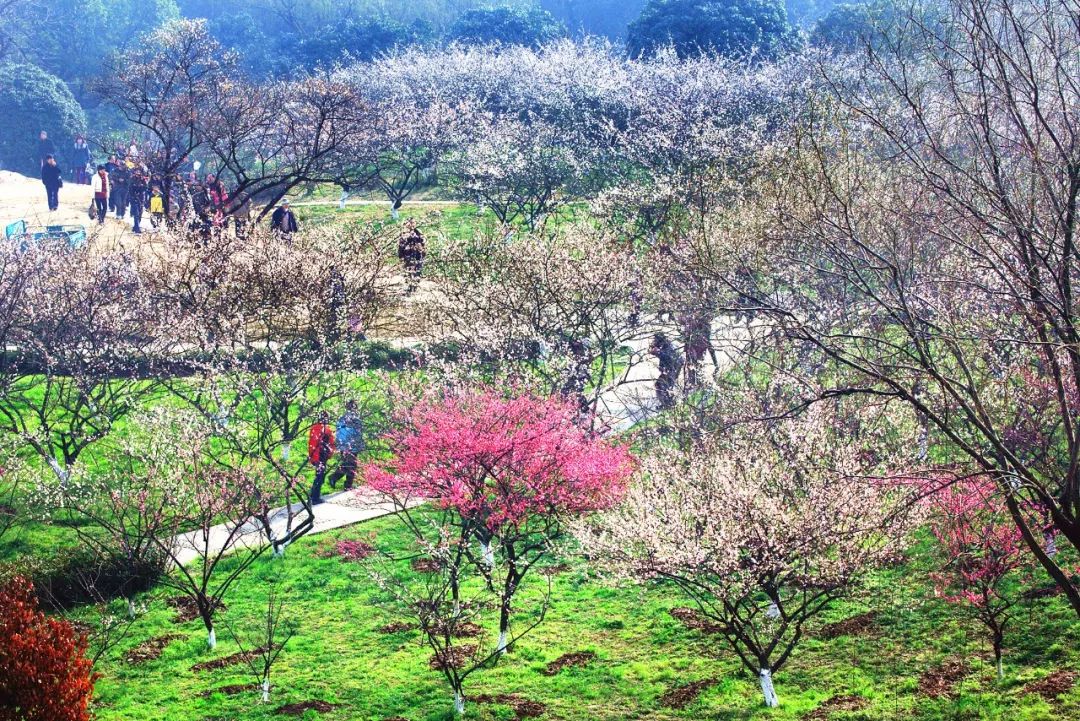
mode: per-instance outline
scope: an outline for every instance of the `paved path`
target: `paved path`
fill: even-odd
[[[395,510],[393,504],[380,494],[364,488],[351,491],[344,491],[324,496],[324,503],[314,506],[314,526],[307,535],[316,534],[351,525],[390,514]],[[205,540],[200,530],[177,537],[179,551],[177,560],[185,565],[202,557],[201,549],[209,549],[212,556],[227,544],[233,548],[245,546],[260,546],[267,543],[261,523],[249,522],[235,532],[235,536],[230,543],[231,525],[221,524],[210,529],[209,538]],[[302,505],[296,504],[291,508],[292,514],[291,520],[289,510],[283,507],[274,511],[271,517],[271,526],[276,537],[284,535],[290,527],[298,525],[305,517]]]

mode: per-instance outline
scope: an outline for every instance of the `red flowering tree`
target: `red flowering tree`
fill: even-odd
[[[90,717],[87,707],[92,694],[95,678],[92,672],[92,662],[85,655],[87,643],[66,621],[46,617],[39,609],[32,585],[24,579],[14,578],[0,589],[0,721],[87,721]]]
[[[994,482],[984,475],[959,480],[934,493],[928,500],[934,512],[931,522],[932,532],[943,548],[946,563],[940,571],[934,574],[935,592],[949,602],[965,606],[986,629],[992,645],[999,678],[1003,677],[1002,658],[1004,634],[1020,596],[1015,580],[1017,574],[1031,567],[1033,558],[1025,546],[1021,531],[1011,518]]]
[[[543,398],[529,394],[508,397],[488,388],[426,396],[399,414],[397,429],[384,436],[393,453],[389,460],[367,466],[366,477],[371,487],[388,495],[423,549],[430,549],[435,566],[449,571],[446,583],[440,586],[439,604],[428,601],[418,605],[423,609],[444,608],[454,624],[458,616],[479,605],[460,597],[465,572],[479,573],[488,592],[494,595],[499,617],[499,639],[490,656],[468,667],[470,671],[505,653],[524,632],[510,638],[511,604],[530,569],[550,554],[553,545],[563,534],[566,519],[610,506],[619,500],[635,465],[629,450],[586,431],[577,404],[558,398]],[[448,624],[421,620],[438,655],[448,656],[449,635],[440,631]],[[459,713],[463,707],[461,686],[467,673],[452,668],[453,664],[441,663],[454,690]],[[438,522],[413,510],[420,501],[429,501],[437,508]],[[432,537],[432,524],[440,526]]]

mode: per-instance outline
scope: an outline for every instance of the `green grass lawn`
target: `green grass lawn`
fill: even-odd
[[[865,595],[837,604],[823,622],[837,622],[868,611],[874,616],[851,633],[826,639],[815,629],[776,678],[781,707],[772,711],[762,707],[758,687],[720,643],[684,628],[667,610],[687,603],[668,588],[615,588],[596,579],[581,562],[571,561],[570,568],[554,577],[554,603],[544,624],[527,637],[495,668],[478,672],[468,680],[467,694],[513,694],[545,705],[544,719],[862,719],[1018,719],[1026,721],[1080,718],[1080,691],[1074,689],[1053,703],[1023,690],[1026,684],[1060,668],[1077,668],[1080,625],[1060,599],[1043,599],[1023,613],[1007,643],[1005,681],[998,682],[978,630],[958,618],[956,610],[930,598],[924,568],[902,566],[873,575]],[[272,703],[262,706],[254,690],[235,695],[214,694],[214,688],[251,682],[246,665],[194,673],[192,665],[237,651],[222,627],[216,652],[207,650],[201,621],[176,624],[162,594],[148,601],[149,611],[137,621],[130,636],[99,663],[95,711],[101,721],[153,718],[163,721],[199,719],[244,720],[282,718],[273,711],[283,704],[317,700],[335,704],[331,712],[304,716],[345,721],[403,718],[415,721],[451,718],[451,699],[439,673],[427,665],[432,652],[421,644],[418,632],[381,633],[379,629],[396,619],[390,595],[376,587],[363,564],[325,555],[337,538],[372,539],[382,549],[404,549],[405,542],[394,518],[385,518],[328,535],[309,538],[290,548],[285,559],[261,558],[227,598],[226,619],[259,618],[268,581],[287,591],[287,614],[301,624],[274,669]],[[963,659],[967,666],[952,697],[931,698],[919,692],[920,676],[942,663]],[[156,660],[133,666],[122,659],[138,643],[167,634],[180,634]],[[660,698],[673,688],[706,678],[716,681],[682,710],[665,707]],[[589,665],[564,669],[551,677],[541,672],[550,661],[574,651],[593,651],[597,656]],[[808,717],[827,698],[848,695],[865,698],[864,709]],[[467,716],[474,719],[514,719],[511,707],[495,704],[468,704]],[[915,558],[932,558],[932,549],[925,543]]]

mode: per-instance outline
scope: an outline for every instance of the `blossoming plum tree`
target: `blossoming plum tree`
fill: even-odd
[[[409,507],[425,499],[450,517],[438,542],[423,541],[438,551],[436,560],[456,556],[455,568],[468,568],[479,573],[498,604],[498,638],[492,657],[506,653],[517,637],[510,639],[511,604],[531,568],[551,553],[552,545],[562,537],[567,519],[610,506],[618,500],[635,464],[626,448],[593,435],[582,427],[577,405],[558,398],[544,398],[529,394],[507,396],[491,389],[466,389],[426,395],[399,414],[399,427],[385,436],[393,454],[388,462],[370,465],[365,472],[370,486],[392,497],[399,514],[419,539],[424,539],[425,522]],[[458,606],[459,578],[450,583],[451,607]],[[471,545],[478,544],[480,552],[475,554]],[[455,690],[460,705],[460,687]]]
[[[693,600],[749,671],[759,678],[766,705],[778,706],[772,675],[786,664],[802,637],[806,625],[836,599],[849,592],[866,572],[890,559],[902,545],[916,518],[887,484],[868,476],[867,459],[848,440],[837,437],[834,414],[815,407],[804,417],[771,423],[751,422],[734,427],[724,439],[687,452],[660,450],[647,457],[623,504],[575,527],[585,552],[619,577],[672,584]]]
[[[1014,608],[1020,598],[1013,583],[1017,575],[1032,567],[1034,559],[1026,549],[1019,529],[1009,516],[994,482],[983,475],[959,480],[943,487],[927,499],[932,510],[931,528],[944,553],[945,564],[934,576],[935,591],[951,603],[964,606],[987,630],[992,645],[999,678],[1003,677],[1002,657],[1005,629],[1012,617]]]

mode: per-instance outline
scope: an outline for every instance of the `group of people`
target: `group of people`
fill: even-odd
[[[351,400],[346,403],[344,414],[337,420],[335,425],[331,427],[329,413],[321,410],[316,423],[310,429],[308,443],[308,460],[314,469],[314,481],[310,493],[310,499],[313,506],[322,503],[322,489],[324,481],[328,481],[332,489],[336,488],[337,480],[344,479],[344,490],[353,488],[358,467],[358,458],[365,448],[362,421],[355,401]],[[328,477],[327,472],[331,461],[335,455],[339,458],[337,467]]]
[[[133,222],[133,233],[142,233],[141,223],[145,210],[150,213],[152,227],[157,227],[164,222],[164,200],[160,186],[151,184],[150,175],[145,166],[136,165],[130,160],[120,161],[113,155],[107,164],[97,166],[91,184],[94,195],[90,212],[91,218],[103,224],[108,213],[113,212],[117,218],[123,219],[129,212]]]

